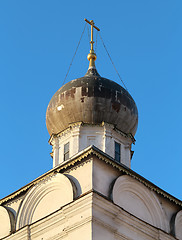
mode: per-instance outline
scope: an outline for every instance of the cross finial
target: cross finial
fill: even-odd
[[[90,40],[91,48],[90,52],[87,57],[87,58],[90,62],[89,64],[89,68],[95,68],[95,62],[96,58],[97,58],[93,48],[94,41],[93,40],[93,28],[94,28],[98,31],[100,31],[100,29],[94,25],[94,21],[92,20],[90,21],[86,19],[84,19],[85,21],[91,25],[91,42]]]

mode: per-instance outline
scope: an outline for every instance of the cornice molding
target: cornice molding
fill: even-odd
[[[105,128],[109,127],[113,130],[114,130],[122,136],[126,138],[128,138],[133,142],[131,143],[135,144],[135,140],[136,141],[133,135],[130,132],[129,134],[125,133],[118,129],[112,124],[106,123],[108,122],[103,122],[100,124],[92,124],[80,122],[77,122],[69,124],[69,127],[62,131],[56,134],[52,134],[50,137],[49,141],[48,141],[50,145],[52,145],[52,141],[56,138],[58,138],[64,136],[65,136],[70,133],[71,130],[75,128],[80,128],[81,126],[85,126],[85,127],[89,126],[94,127],[105,127]]]
[[[15,192],[11,194],[0,200],[0,205],[4,204],[26,192],[29,189],[44,179],[53,175],[58,172],[64,173],[64,172],[77,165],[84,162],[90,156],[95,156],[99,159],[107,164],[111,165],[112,167],[117,169],[124,174],[128,175],[135,179],[146,186],[146,187],[172,202],[182,207],[182,201],[181,201],[158,187],[126,166],[121,163],[116,162],[113,158],[96,147],[94,146],[90,146],[85,149],[81,151],[68,160],[62,163],[44,174],[31,182]]]

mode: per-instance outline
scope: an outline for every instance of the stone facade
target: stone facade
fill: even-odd
[[[60,133],[56,135],[52,135],[49,142],[52,146],[53,167],[55,167],[64,161],[64,145],[69,142],[69,158],[73,157],[76,154],[88,147],[93,145],[100,149],[109,155],[114,158],[115,156],[115,148],[114,144],[116,142],[120,144],[121,151],[121,155],[120,162],[124,164],[130,168],[131,166],[131,153],[132,143],[134,143],[134,138],[116,129],[113,124],[108,124],[103,122],[101,125],[97,125],[85,124],[79,122],[79,123],[70,124],[70,127]]]
[[[67,161],[62,163],[26,186],[5,198],[0,201],[0,239],[13,240],[35,240],[82,239],[117,240],[121,239],[144,240],[160,239],[164,240],[175,239],[182,239],[182,202],[163,191],[124,165],[115,161],[114,159],[95,147],[88,147]]]

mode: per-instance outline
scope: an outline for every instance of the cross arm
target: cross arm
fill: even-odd
[[[100,29],[94,25],[94,24],[93,20],[90,21],[85,18],[84,20],[89,24],[93,26],[97,31],[100,31]]]

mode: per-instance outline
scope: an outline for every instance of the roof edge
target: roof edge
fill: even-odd
[[[75,155],[68,160],[64,162],[52,169],[37,178],[23,187],[9,195],[1,199],[0,200],[0,205],[1,205],[19,196],[23,193],[27,191],[32,187],[36,185],[36,184],[44,179],[53,175],[56,173],[59,173],[71,167],[87,158],[89,155],[93,155],[107,164],[108,164],[117,169],[121,172],[130,176],[145,185],[146,187],[167,199],[182,207],[182,201],[176,198],[165,191],[158,187],[154,184],[126,166],[124,164],[116,162],[113,158],[99,149],[93,145],[86,148]]]

